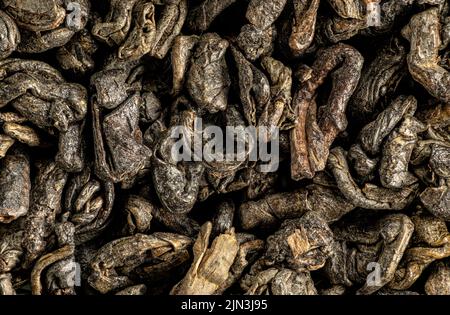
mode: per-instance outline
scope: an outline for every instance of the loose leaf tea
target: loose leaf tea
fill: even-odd
[[[312,67],[311,76],[293,98],[293,103],[297,116],[297,123],[291,133],[291,175],[294,180],[299,180],[303,178],[312,178],[316,171],[324,170],[328,154],[329,147],[339,133],[347,127],[345,112],[348,102],[355,89],[360,76],[363,61],[363,57],[353,48],[344,44],[337,44],[320,52]],[[325,80],[327,75],[338,65],[342,66],[332,74],[333,86],[326,105],[321,106],[322,112],[317,115],[317,106],[315,98],[316,90]]]
[[[34,0],[0,0],[0,295],[28,294],[39,295],[344,295],[363,294],[386,295],[450,295],[450,11],[448,0]]]

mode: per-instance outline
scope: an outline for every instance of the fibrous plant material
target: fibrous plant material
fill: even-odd
[[[239,295],[324,295],[367,294],[388,295],[450,295],[450,5],[445,0],[0,0],[0,295],[28,294],[41,295]]]

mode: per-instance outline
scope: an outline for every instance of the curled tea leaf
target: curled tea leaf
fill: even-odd
[[[0,10],[0,59],[7,58],[11,53],[15,51],[20,41],[20,33],[18,28],[16,24],[12,18],[7,14],[3,11]]]
[[[228,278],[229,271],[238,252],[239,246],[233,229],[217,236],[214,240],[210,241],[210,237],[212,229],[212,224],[209,221],[202,226],[197,239],[193,247],[194,256],[194,260],[191,267],[184,278],[171,290],[171,294],[178,295],[191,295],[214,294],[219,288]]]
[[[350,46],[343,44],[337,44],[321,52],[314,63],[311,77],[296,93],[293,100],[293,107],[297,114],[297,122],[291,133],[291,176],[295,181],[304,178],[312,178],[315,172],[323,170],[329,153],[329,148],[337,135],[347,127],[347,121],[345,111],[349,100],[354,91],[359,80],[363,61],[361,54]],[[334,70],[337,66],[341,66],[333,74],[334,85],[322,114],[316,123],[315,92],[324,81],[327,75]],[[345,80],[346,84],[342,84]]]
[[[191,66],[188,71],[187,84],[187,89],[191,97],[196,103],[200,110],[204,110],[213,113],[225,110],[228,103],[228,95],[230,80],[224,55],[229,45],[227,41],[221,38],[218,34],[212,33],[202,35],[192,56]]]
[[[28,154],[22,150],[18,149],[10,151],[6,157],[0,161],[0,183],[1,187],[0,194],[0,223],[8,223],[22,216],[26,215],[29,209],[31,184],[30,175],[30,163]]]
[[[438,54],[441,43],[440,31],[439,10],[436,6],[420,13],[412,17],[410,22],[405,29],[402,30],[403,35],[411,42],[411,50],[407,58],[409,71],[415,80],[425,87],[430,94],[446,103],[450,102],[450,90],[447,88],[450,84],[450,73],[438,64]]]
[[[191,243],[190,239],[181,235],[166,233],[155,233],[151,235],[138,234],[115,240],[103,246],[97,253],[90,263],[92,271],[88,279],[90,285],[101,293],[105,293],[132,285],[132,281],[128,276],[131,271],[140,265],[145,262],[147,254],[151,257],[158,258],[162,260],[172,252],[182,250]]]

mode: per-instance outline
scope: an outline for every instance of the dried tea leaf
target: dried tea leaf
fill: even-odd
[[[184,278],[171,290],[171,294],[178,295],[197,295],[214,294],[223,284],[227,280],[230,269],[237,254],[239,249],[239,245],[236,239],[234,228],[220,235],[210,242],[210,237],[212,229],[212,224],[209,221],[202,226],[193,248],[194,254],[194,260],[191,267]]]
[[[19,43],[21,39],[19,30],[14,20],[7,14],[3,11],[0,10],[0,59],[7,58],[10,54],[16,50]]]
[[[265,29],[275,22],[275,21],[279,16],[284,8],[287,0],[251,0],[248,6],[246,13],[246,17],[250,23],[256,27],[261,30]]]
[[[229,45],[228,41],[224,40],[217,33],[208,33],[201,36],[192,56],[191,65],[188,72],[186,87],[190,95],[197,105],[199,109],[212,113],[225,110],[228,103],[228,95],[230,80],[225,59],[225,53]]]
[[[22,216],[26,215],[29,209],[30,201],[31,180],[30,179],[30,163],[28,154],[22,150],[18,149],[15,149],[10,151],[6,157],[0,161],[0,184],[2,188],[0,190],[0,223],[8,223]]]
[[[302,54],[311,44],[314,38],[316,21],[318,8],[319,8],[320,0],[294,0],[294,17],[293,21],[292,30],[289,40],[289,45],[294,56],[298,56]]]
[[[329,148],[337,135],[346,128],[347,124],[345,113],[348,101],[356,88],[360,75],[363,59],[359,52],[350,46],[343,44],[338,44],[322,51],[318,56],[312,67],[313,74],[297,92],[293,100],[293,106],[297,114],[297,121],[295,127],[291,132],[291,176],[295,181],[304,178],[312,178],[315,172],[323,170],[329,153]],[[315,110],[309,108],[315,104],[315,91],[324,81],[327,75],[333,70],[333,87],[323,112],[315,123]],[[337,70],[333,69],[340,66]]]
[[[438,64],[439,57],[438,53],[441,45],[439,11],[438,7],[433,7],[412,17],[410,23],[402,30],[402,34],[411,42],[411,50],[407,58],[409,71],[414,79],[426,88],[429,93],[438,99],[446,103],[450,102],[450,90],[447,88],[450,84],[450,73]]]
[[[181,251],[191,243],[190,239],[184,236],[170,233],[155,233],[151,235],[137,234],[133,236],[117,239],[103,246],[92,259],[90,263],[92,271],[88,279],[89,284],[101,293],[106,293],[113,290],[122,289],[133,284],[128,275],[134,269],[145,262],[147,256],[157,258],[161,260],[175,251]]]
[[[433,271],[427,280],[424,287],[425,291],[428,295],[450,295],[450,268],[447,263],[443,262],[439,262],[435,267]]]

